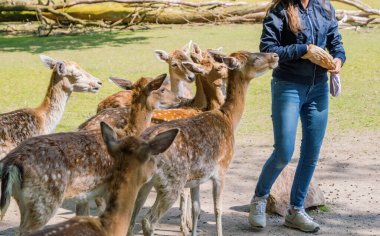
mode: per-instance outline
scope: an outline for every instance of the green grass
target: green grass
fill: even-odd
[[[141,76],[154,76],[167,71],[167,65],[158,61],[153,55],[153,49],[163,49],[168,51],[180,47],[192,39],[204,48],[224,47],[224,51],[229,52],[242,49],[253,51],[257,51],[261,32],[261,24],[256,25],[186,26],[174,26],[157,28],[152,30],[132,32],[128,31],[74,36],[60,36],[41,38],[29,36],[10,37],[0,36],[0,69],[1,73],[0,82],[0,113],[23,107],[33,107],[38,105],[43,98],[50,76],[50,71],[43,66],[37,55],[43,53],[55,58],[73,60],[77,62],[88,71],[103,81],[104,85],[99,94],[73,94],[66,109],[63,119],[58,127],[58,131],[73,130],[89,116],[95,112],[97,103],[103,98],[119,90],[106,79],[111,75],[120,76],[135,80]],[[343,94],[337,98],[331,98],[329,129],[333,131],[368,131],[379,130],[380,118],[379,100],[380,82],[380,50],[378,44],[380,40],[380,28],[357,31],[347,30],[342,31],[348,60],[344,67],[341,76],[343,84]],[[247,98],[245,112],[239,128],[239,137],[254,133],[271,133],[270,102],[270,72],[263,76],[252,81]]]

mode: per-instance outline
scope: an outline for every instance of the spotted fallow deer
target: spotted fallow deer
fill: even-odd
[[[116,108],[107,108],[101,111],[97,114],[93,116],[88,119],[77,128],[80,131],[100,130],[100,122],[103,121],[119,129],[121,129],[127,125],[130,114],[130,107],[133,101],[129,101],[129,106],[120,106]],[[152,101],[156,101],[156,104],[154,105],[155,109],[165,109],[178,106],[182,101],[177,97],[175,93],[166,88],[164,84],[167,80],[167,76],[162,86],[158,89],[152,92],[150,96]],[[122,88],[131,95],[131,100],[133,96],[133,90],[129,90],[130,84],[131,82],[127,80],[119,78],[111,77],[110,80],[111,81],[121,88]]]
[[[114,164],[111,173],[109,187],[109,200],[105,212],[97,218],[89,217],[76,217],[64,222],[30,234],[30,236],[67,236],[80,235],[103,236],[125,236],[128,230],[130,220],[134,204],[139,190],[144,183],[150,179],[155,170],[157,161],[154,155],[164,152],[171,144],[179,131],[176,128],[159,134],[155,137],[148,141],[142,139],[134,136],[129,136],[119,140],[116,139],[116,135],[110,127],[104,123],[101,123],[102,136],[112,159]]]
[[[276,67],[278,63],[278,58],[277,54],[252,53],[243,51],[236,52],[228,56],[215,51],[209,51],[217,61],[225,63],[229,68],[226,102],[220,108],[205,112],[191,118],[172,121],[150,127],[141,134],[142,139],[148,139],[163,131],[171,129],[175,127],[180,129],[178,136],[169,149],[164,153],[159,155],[157,169],[151,180],[141,188],[137,198],[129,232],[129,234],[133,234],[133,222],[144,203],[152,187],[156,189],[157,194],[155,202],[143,219],[142,224],[144,235],[153,235],[155,225],[160,218],[174,203],[184,188],[190,188],[192,197],[193,223],[192,235],[196,235],[197,222],[199,214],[199,185],[212,179],[213,187],[213,195],[217,229],[217,234],[222,236],[222,224],[221,220],[222,206],[221,198],[224,184],[224,178],[234,153],[235,137],[235,132],[244,110],[244,104],[248,86],[251,79],[260,75],[267,71]]]
[[[85,203],[94,198],[106,195],[108,179],[111,173],[112,161],[107,152],[106,147],[101,137],[100,130],[78,132],[58,133],[30,138],[24,142],[10,153],[1,161],[0,172],[2,172],[1,180],[2,184],[0,204],[1,217],[3,217],[9,205],[11,195],[15,198],[20,210],[21,218],[19,233],[24,234],[40,229],[54,214],[65,199],[71,198],[78,203]],[[123,136],[140,134],[150,123],[152,110],[157,103],[151,97],[151,92],[160,88],[166,76],[162,75],[153,80],[144,77],[132,85],[133,96],[129,122],[123,130],[118,130],[118,134]]]
[[[67,102],[72,92],[97,92],[102,84],[99,80],[81,68],[77,63],[70,61],[58,61],[47,56],[41,55],[40,58],[47,67],[53,71],[50,80],[46,95],[42,103],[36,108],[27,108],[14,111],[8,113],[0,114],[0,160],[8,153],[23,141],[31,137],[52,133],[61,119]]]
[[[156,50],[155,53],[156,57],[161,61],[167,62],[169,66],[169,76],[167,82],[162,86],[169,88],[174,92],[180,97],[189,99],[193,97],[189,83],[192,83],[194,80],[194,75],[191,71],[187,71],[185,67],[181,66],[181,61],[189,61],[189,54],[191,50],[192,46],[192,41],[191,41],[181,49],[175,50],[170,54],[162,50]],[[97,113],[98,113],[105,109],[110,108],[117,108],[128,107],[131,103],[131,99],[132,95],[130,91],[121,91],[107,97],[98,104]]]
[[[132,98],[132,92],[129,90],[123,90],[111,95],[107,97],[99,103],[97,109],[97,113],[109,108],[128,108],[131,106]],[[129,84],[124,84],[126,80],[120,78],[114,77],[110,77],[110,81],[114,83],[121,88],[124,89]],[[169,77],[167,77],[162,86],[161,90],[167,89],[171,89],[169,88],[168,87],[169,81]],[[164,93],[164,90],[160,92]]]
[[[185,60],[181,62],[182,66],[187,68],[190,71],[196,75],[196,93],[193,99],[182,100],[177,109],[174,103],[171,108],[166,110],[161,109],[153,111],[152,124],[156,124],[171,120],[191,117],[200,113],[206,110],[210,110],[218,108],[224,103],[225,97],[223,94],[223,85],[227,79],[227,67],[222,63],[217,62],[205,52],[202,52],[198,45],[194,44],[193,43],[194,51],[191,56],[196,63]],[[99,129],[99,125],[101,121],[106,122],[114,127],[121,128],[125,126],[128,120],[129,112],[129,108],[124,108],[120,109],[106,109],[93,116],[79,126],[78,130],[90,130]],[[119,79],[120,80],[113,80],[118,86],[123,88],[123,81]],[[164,92],[165,88],[163,86],[159,91]]]
[[[191,99],[193,96],[191,89],[190,83],[195,82],[195,75],[191,72],[186,69],[181,63],[185,61],[192,62],[189,56],[191,52],[193,44],[191,40],[189,43],[185,45],[182,49],[177,49],[170,53],[163,50],[155,50],[154,53],[158,60],[168,63],[169,69],[170,87],[172,91],[176,93],[179,97]]]

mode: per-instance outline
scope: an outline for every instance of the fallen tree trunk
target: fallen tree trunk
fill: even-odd
[[[235,23],[258,22],[262,21],[270,4],[267,2],[257,5],[248,4],[244,2],[223,2],[215,1],[198,3],[175,0],[79,0],[73,1],[63,4],[52,5],[50,0],[47,0],[45,5],[35,5],[31,4],[27,1],[4,4],[0,4],[0,21],[13,20],[38,20],[43,28],[51,28],[73,26],[93,26],[105,28],[110,28],[122,25],[126,27],[142,23],[176,24],[197,23],[212,23],[216,22]],[[344,10],[336,10],[336,16],[338,21],[342,25],[347,23],[356,26],[363,26],[378,21],[374,19],[380,14],[380,10],[374,9],[358,0],[331,0],[355,6],[360,11]]]

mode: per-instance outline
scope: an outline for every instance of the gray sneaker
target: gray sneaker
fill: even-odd
[[[304,211],[306,210],[299,210],[291,215],[290,209],[289,211],[288,209],[286,217],[285,215],[285,221],[284,225],[288,227],[298,229],[304,232],[313,232],[311,233],[317,232],[320,228],[319,224],[313,221],[313,219]]]
[[[251,202],[250,207],[250,211],[248,220],[252,227],[257,228],[262,228],[266,227],[266,213],[267,196],[259,197],[254,196],[254,197]]]

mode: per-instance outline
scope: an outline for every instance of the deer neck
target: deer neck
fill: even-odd
[[[132,102],[132,104],[128,122],[124,129],[125,134],[128,135],[140,135],[149,125],[151,121],[152,117],[152,109],[150,109],[144,104],[145,105],[134,106]]]
[[[183,81],[181,80],[176,79],[172,79],[170,83],[171,87],[171,91],[175,93],[178,97],[184,97],[184,88]]]
[[[221,110],[227,116],[231,123],[234,131],[235,131],[240,120],[243,114],[244,108],[245,97],[247,92],[248,84],[249,86],[249,81],[244,79],[243,73],[237,70],[229,71],[227,90],[226,102],[222,105]]]
[[[135,181],[137,177],[131,176],[125,178],[121,175],[112,180],[110,187],[110,197],[105,211],[99,218],[102,225],[107,235],[118,236],[126,235],[128,231],[130,223],[132,213],[137,196],[140,187],[136,184],[137,182]],[[126,170],[130,172],[132,171]]]
[[[190,106],[193,107],[201,109],[207,107],[207,100],[203,85],[202,81],[203,79],[199,74],[198,76],[197,74],[195,83],[196,87],[196,93],[194,97],[191,101]]]
[[[39,117],[40,124],[42,127],[41,129],[44,134],[52,133],[55,129],[62,117],[65,109],[66,104],[72,92],[64,89],[64,82],[62,78],[58,75],[56,71],[54,71],[51,76],[50,83],[45,97],[43,101],[40,106],[35,109],[37,114]]]

